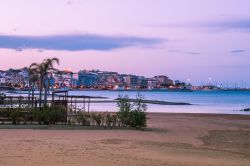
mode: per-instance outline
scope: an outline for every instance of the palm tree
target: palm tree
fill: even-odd
[[[41,107],[42,102],[42,98],[43,82],[44,78],[43,71],[43,67],[44,69],[42,62],[41,64],[37,63],[32,63],[29,68],[29,69],[35,73],[38,77],[38,80],[37,80],[39,87],[39,107]]]
[[[45,89],[44,93],[45,91],[44,96],[44,104],[46,107],[47,103],[47,96],[49,88],[49,83],[48,74],[54,72],[52,71],[56,71],[58,70],[54,68],[54,66],[55,62],[58,66],[59,64],[59,59],[57,58],[52,58],[50,59],[45,59],[42,64],[44,64],[44,89]]]
[[[30,91],[32,91],[32,106],[33,108],[34,101],[34,97],[35,85],[37,81],[38,83],[39,77],[38,72],[33,68],[30,67],[28,70],[29,72],[29,104],[30,102]]]
[[[59,66],[59,59],[57,58],[49,58],[42,61],[44,62],[41,63],[32,63],[29,68],[37,74],[39,78],[39,107],[41,107],[42,103],[42,92],[44,88],[44,106],[48,105],[47,104],[47,100],[48,84],[48,74],[52,72],[58,70],[54,68],[54,64],[57,63]]]

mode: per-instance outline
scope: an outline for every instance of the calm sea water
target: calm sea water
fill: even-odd
[[[74,95],[82,95],[99,96],[106,97],[110,99],[114,99],[118,97],[119,94],[127,94],[131,98],[135,98],[138,93],[144,96],[145,99],[175,102],[186,102],[194,105],[188,106],[172,106],[158,105],[148,104],[148,112],[160,112],[183,113],[214,113],[237,114],[250,114],[250,112],[246,112],[236,111],[245,108],[250,108],[250,92],[230,91],[208,91],[186,92],[176,92],[154,91],[96,91],[70,91],[69,94]],[[96,111],[117,111],[116,104],[112,103],[99,103],[97,104],[91,104],[91,110]]]

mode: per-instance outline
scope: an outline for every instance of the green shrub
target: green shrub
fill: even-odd
[[[90,115],[83,112],[80,112],[80,111],[76,113],[76,118],[78,123],[84,126],[90,126]]]
[[[12,118],[10,117],[11,113],[11,110],[8,108],[0,108],[1,117],[6,118]]]
[[[119,116],[115,113],[111,115],[112,125],[112,127],[114,127],[118,126],[118,121],[119,123],[118,117]]]
[[[106,113],[103,115],[105,120],[105,126],[108,127],[112,127],[110,128],[114,127],[117,127],[118,125],[118,117],[117,113],[107,113],[109,112]]]
[[[139,94],[138,94],[135,101],[133,105],[134,107],[133,111],[131,113],[131,126],[134,127],[138,128],[142,128],[146,127],[147,121],[146,113],[147,107],[148,106],[144,103],[143,102],[143,96]]]
[[[66,122],[66,116],[67,110],[64,106],[56,105],[51,105],[50,107],[38,108],[0,108],[0,117],[2,117],[4,119],[8,119],[12,121],[12,124],[18,124],[21,122],[23,122],[23,124],[27,124],[25,123],[30,122],[32,123],[34,121],[38,122],[38,124],[55,124],[59,122]]]
[[[110,113],[106,113],[105,115],[106,127],[112,127],[112,119],[113,121],[112,116]]]
[[[132,111],[131,114],[131,123],[130,125],[131,127],[140,128],[140,129],[146,127],[146,120],[147,122],[146,114],[147,113],[143,112],[135,110],[136,111]]]
[[[102,123],[104,118],[103,114],[99,113],[92,113],[92,116],[91,116],[97,126],[100,127]]]
[[[21,117],[21,111],[18,109],[14,109],[14,107],[10,115],[12,122],[12,124],[16,125],[20,123]]]
[[[134,128],[138,128],[142,129],[142,128],[146,127],[147,121],[146,113],[147,107],[148,106],[144,103],[143,102],[143,96],[139,94],[136,96],[136,100],[132,100],[134,101],[132,103],[127,94],[126,96],[119,95],[119,96],[117,104],[119,110],[118,113],[118,118],[120,121],[122,126],[128,127],[129,126]]]
[[[44,124],[55,124],[59,122],[64,122],[65,120],[65,112],[67,111],[65,107],[58,105],[52,105],[49,107],[44,107],[42,113],[42,119]]]
[[[44,116],[42,111],[37,109],[33,109],[31,115],[32,113],[32,116],[34,120],[34,121],[39,122],[37,123],[41,125],[44,120]]]
[[[132,111],[133,107],[132,103],[129,100],[129,99],[128,95],[122,96],[124,95],[119,95],[117,103],[118,110],[119,108],[118,116],[120,120],[122,125],[126,127],[130,125],[131,121],[130,116],[130,112]]]

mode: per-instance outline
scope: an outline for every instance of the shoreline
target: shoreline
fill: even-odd
[[[123,90],[105,89],[53,89],[56,90],[60,90],[77,91],[103,91],[120,92],[219,92],[250,92],[250,89],[246,89],[242,88],[244,89],[202,89],[198,90],[188,89],[129,89]],[[28,92],[28,90],[12,89],[10,90],[14,92],[19,93],[19,91],[26,92]],[[39,89],[35,90],[38,91],[38,90]],[[2,90],[4,90],[3,88]],[[51,89],[50,91],[52,91]]]

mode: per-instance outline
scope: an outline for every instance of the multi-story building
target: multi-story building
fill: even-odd
[[[68,70],[63,70],[65,71],[59,71],[53,74],[54,81],[53,79],[51,80],[55,82],[54,83],[54,86],[59,87],[72,87],[73,77],[73,75],[74,73]]]
[[[153,89],[157,88],[157,81],[151,78],[149,78],[148,80],[147,78],[148,89]]]
[[[139,77],[139,81],[138,88],[141,89],[147,89],[148,87],[148,79],[144,77]]]
[[[5,85],[6,81],[6,78],[0,75],[0,85]]]
[[[99,79],[98,74],[84,70],[79,72],[78,73],[78,84],[79,86],[90,87],[97,86],[98,82]]]
[[[126,85],[127,89],[134,89],[139,87],[139,76],[133,75],[127,75],[123,77],[124,79],[125,87]]]
[[[27,68],[22,68],[24,69],[10,69],[3,74],[2,73],[2,77],[6,78],[5,79],[5,84],[7,84],[13,86],[20,87],[24,87],[29,86],[29,74]]]
[[[154,78],[157,82],[157,87],[160,88],[166,88],[174,84],[173,80],[169,79],[167,76],[161,75],[157,75],[159,76],[155,76]]]

